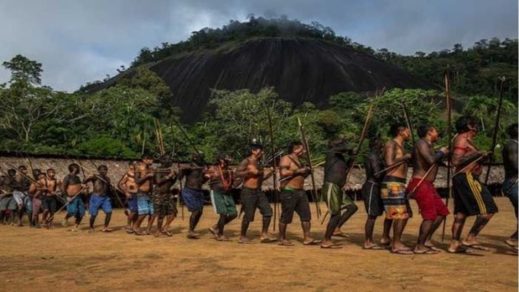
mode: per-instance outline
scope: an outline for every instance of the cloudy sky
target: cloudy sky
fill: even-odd
[[[350,37],[354,41],[377,49],[384,48],[403,54],[412,54],[417,51],[430,51],[452,48],[453,43],[461,43],[466,48],[482,38],[517,38],[517,0],[357,0],[241,0],[112,0],[108,1],[100,0],[0,0],[0,61],[6,61],[18,53],[43,63],[43,83],[59,90],[73,91],[86,82],[104,78],[106,74],[115,75],[116,69],[123,65],[128,66],[142,47],[154,47],[163,42],[174,43],[187,38],[191,32],[206,27],[219,27],[228,23],[230,19],[244,20],[251,13],[257,16],[276,17],[283,15],[308,23],[317,21],[334,29],[337,34]],[[0,72],[0,83],[8,81],[9,73],[1,67]]]

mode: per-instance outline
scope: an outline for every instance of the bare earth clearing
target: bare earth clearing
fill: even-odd
[[[199,229],[203,235],[201,240],[189,240],[185,237],[187,226],[187,210],[185,221],[179,220],[173,223],[174,236],[157,238],[150,236],[138,237],[126,234],[122,228],[126,221],[122,210],[115,210],[111,226],[117,230],[112,233],[88,233],[86,218],[81,232],[73,233],[60,226],[50,230],[0,226],[0,290],[37,290],[41,291],[60,290],[167,290],[184,291],[193,290],[216,291],[256,290],[371,291],[397,291],[401,290],[438,291],[468,290],[473,291],[517,291],[517,256],[511,254],[503,242],[513,231],[516,222],[512,208],[507,198],[496,198],[500,211],[483,232],[480,238],[481,242],[492,248],[493,252],[483,252],[481,256],[453,255],[444,252],[438,255],[393,255],[386,251],[366,251],[362,249],[365,214],[362,202],[357,202],[360,210],[343,229],[351,237],[347,239],[337,239],[344,244],[342,249],[324,250],[316,246],[306,247],[297,241],[295,247],[282,247],[275,244],[260,244],[255,238],[255,244],[243,245],[237,243],[239,232],[239,220],[232,222],[226,229],[233,242],[218,242],[213,239],[207,229],[217,218],[210,206],[206,206]],[[409,222],[404,240],[410,244],[414,243],[421,219],[412,201],[416,216]],[[298,216],[289,227],[289,237],[295,241],[302,240]],[[255,222],[251,224],[250,237],[257,237],[261,222],[259,212]],[[314,219],[313,224],[314,237],[321,238],[324,227]],[[445,248],[450,237],[452,217],[448,217],[446,241],[440,247]],[[381,232],[381,218],[375,230],[377,240]],[[97,220],[100,225],[104,217],[101,211]],[[435,237],[441,241],[441,229]],[[55,219],[64,218],[60,213]],[[467,222],[471,226],[473,218]]]

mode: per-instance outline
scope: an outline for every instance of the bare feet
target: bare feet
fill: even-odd
[[[276,242],[277,240],[277,239],[272,237],[268,234],[262,234],[260,237],[260,242],[263,243],[269,243]]]
[[[114,231],[112,229],[108,227],[104,227],[101,231],[107,233]]]

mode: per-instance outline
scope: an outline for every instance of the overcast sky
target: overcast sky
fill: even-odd
[[[452,48],[453,44],[460,43],[466,48],[482,38],[517,38],[517,0],[357,0],[246,0],[152,0],[148,1],[134,0],[0,0],[0,61],[8,60],[18,53],[43,63],[43,83],[59,90],[73,91],[86,82],[105,78],[105,74],[116,75],[116,69],[123,65],[128,66],[142,47],[154,47],[163,42],[174,43],[187,38],[191,32],[206,27],[220,27],[228,23],[230,19],[244,20],[251,13],[257,16],[276,17],[283,15],[308,23],[315,21],[332,28],[339,35],[348,36],[354,41],[377,49],[384,48],[403,54],[412,54],[417,51],[430,51]],[[1,67],[0,72],[0,84],[9,80],[9,73]]]

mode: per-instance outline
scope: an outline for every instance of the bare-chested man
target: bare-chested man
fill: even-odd
[[[393,138],[384,145],[384,160],[387,167],[395,166],[388,170],[381,184],[381,194],[387,219],[393,220],[393,237],[392,241],[389,238],[389,228],[387,234],[383,234],[383,240],[381,243],[392,242],[391,246],[391,252],[398,254],[413,254],[412,250],[401,242],[401,236],[408,220],[412,213],[409,204],[406,193],[407,161],[411,158],[411,154],[407,153],[404,147],[405,142],[410,138],[411,134],[410,130],[402,124],[396,123],[390,127],[390,134]]]
[[[153,184],[154,174],[151,166],[153,163],[153,159],[150,154],[145,153],[142,157],[142,161],[138,164],[135,176],[135,181],[138,185],[137,196],[137,210],[138,218],[133,229],[135,235],[143,235],[145,234],[150,235],[152,226],[153,225],[152,216],[154,212],[153,204],[151,199],[151,195],[153,190]],[[146,231],[145,233],[140,230],[142,223],[147,216],[148,218],[148,223]]]
[[[29,190],[29,194],[32,198],[32,222],[34,227],[39,228],[41,227],[39,223],[39,215],[41,211],[42,207],[42,202],[46,195],[47,191],[46,182],[47,182],[45,173],[44,173],[39,170],[35,169],[34,171],[34,175],[37,181],[31,183]]]
[[[279,164],[281,178],[288,178],[281,183],[281,190],[280,198],[282,211],[279,223],[279,244],[285,246],[292,246],[293,244],[287,239],[286,235],[287,225],[291,223],[293,218],[294,212],[298,214],[301,222],[303,233],[303,245],[310,245],[321,243],[310,236],[311,220],[311,212],[307,194],[304,188],[304,183],[305,179],[310,173],[311,169],[301,163],[300,158],[305,152],[303,144],[299,141],[294,141],[289,144],[288,151],[289,154],[282,157]]]
[[[177,215],[177,209],[173,197],[171,188],[175,184],[177,177],[177,173],[171,169],[173,162],[171,158],[167,155],[163,155],[160,159],[160,167],[155,171],[154,182],[155,186],[153,192],[153,204],[154,212],[153,216],[157,217],[157,230],[155,234],[156,238],[162,234],[168,236],[172,236],[172,233],[168,229],[170,225]],[[166,224],[163,226],[164,218],[166,218]]]
[[[121,179],[118,184],[118,188],[124,193],[126,197],[127,211],[127,223],[126,232],[130,234],[134,232],[134,226],[137,220],[138,216],[138,209],[137,196],[138,186],[135,180],[136,170],[135,162],[130,161],[128,165],[128,170]]]
[[[473,143],[473,139],[477,134],[478,130],[476,120],[471,117],[463,116],[456,121],[457,136],[454,140],[452,162],[455,168],[455,174],[452,179],[453,186],[454,207],[454,221],[452,229],[452,241],[447,251],[454,253],[467,251],[467,247],[477,249],[488,250],[478,243],[476,237],[486,225],[498,209],[487,187],[479,182],[478,178],[482,171],[481,162],[487,156],[486,152],[479,151]],[[460,240],[465,222],[467,216],[477,216],[475,221],[465,240],[461,241]]]
[[[505,144],[502,151],[502,154],[505,171],[505,179],[502,188],[504,195],[509,198],[514,208],[516,219],[518,215],[518,124],[517,123],[510,125],[507,129],[507,133],[510,139]],[[504,242],[508,245],[517,251],[518,239],[517,221],[515,227],[515,232]]]
[[[439,135],[435,127],[428,125],[422,125],[417,128],[417,133],[420,139],[416,143],[414,147],[413,172],[412,179],[408,185],[407,192],[411,198],[415,199],[419,207],[423,220],[420,227],[417,244],[413,251],[417,254],[434,254],[440,252],[433,244],[431,240],[433,234],[437,229],[445,218],[449,213],[448,209],[437,192],[434,183],[438,170],[438,165],[441,161],[448,153],[447,147],[442,147],[439,151],[435,151],[433,147],[434,143],[438,140]]]
[[[243,186],[240,198],[244,214],[241,226],[240,243],[249,243],[250,241],[246,235],[250,222],[253,222],[256,209],[259,209],[263,217],[262,224],[262,229],[260,239],[263,243],[273,242],[277,239],[269,237],[268,230],[273,212],[265,193],[261,191],[262,181],[272,174],[272,169],[265,170],[260,166],[259,161],[263,155],[263,146],[255,143],[251,145],[248,157],[241,162],[237,170],[236,175],[243,178]]]
[[[383,145],[379,137],[373,137],[369,143],[369,152],[364,163],[366,175],[366,180],[362,188],[362,194],[366,211],[367,217],[365,225],[365,239],[363,247],[364,249],[373,250],[379,250],[384,248],[377,244],[376,244],[373,238],[373,232],[375,224],[377,218],[383,214],[384,208],[382,200],[380,196],[380,188],[382,180],[385,175],[384,167],[384,163],[381,155],[383,151]],[[392,224],[391,220],[384,218],[384,234],[388,234]]]
[[[57,199],[58,181],[55,176],[55,171],[50,167],[47,171],[47,176],[45,182],[45,186],[47,190],[44,197],[42,197],[42,201],[43,213],[42,219],[45,224],[45,228],[51,228],[53,225],[53,220],[54,214],[57,209]]]
[[[225,241],[229,240],[224,234],[224,226],[229,223],[237,217],[237,212],[234,200],[231,193],[229,193],[233,184],[233,174],[229,168],[229,162],[232,160],[227,155],[221,154],[217,156],[215,164],[210,166],[208,170],[209,184],[211,191],[211,202],[216,213],[220,216],[218,221],[216,224],[209,228],[210,232],[214,235],[216,240],[221,241]]]
[[[324,181],[321,192],[321,195],[325,198],[330,216],[324,236],[324,239],[321,244],[321,248],[341,248],[339,244],[332,243],[332,237],[335,232],[339,231],[340,226],[344,225],[351,216],[357,212],[358,208],[354,202],[343,190],[346,184],[346,178],[353,161],[351,149],[344,139],[340,138],[330,140],[328,145],[329,151],[327,154],[324,169]],[[349,156],[347,159],[345,156]]]
[[[97,171],[98,169],[98,174],[95,174],[85,179],[83,183],[84,184],[91,182],[93,186],[93,192],[90,197],[89,204],[89,208],[90,218],[89,222],[90,232],[95,232],[95,220],[97,216],[99,209],[102,209],[105,214],[104,226],[102,230],[104,232],[110,232],[113,230],[108,227],[110,222],[112,213],[112,206],[111,201],[109,195],[109,191],[111,191],[111,184],[110,179],[107,175],[108,170],[107,166],[103,165],[99,165]]]
[[[77,231],[82,220],[85,214],[85,208],[83,200],[81,193],[84,189],[80,178],[78,174],[80,170],[80,165],[73,163],[68,166],[69,174],[64,178],[63,183],[63,191],[66,195],[68,204],[66,210],[67,208],[67,213],[64,220],[63,225],[65,226],[68,219],[75,216],[75,222],[74,226],[70,231]]]
[[[30,201],[28,196],[28,192],[31,182],[31,181],[27,174],[28,172],[25,166],[22,165],[18,167],[18,171],[15,177],[16,184],[15,184],[13,192],[13,197],[17,204],[18,208],[17,213],[18,211],[18,226],[23,226],[23,216],[25,213],[29,214],[32,210]],[[28,215],[29,219],[29,223],[31,221],[31,217],[32,216]]]
[[[205,201],[202,186],[208,179],[207,171],[202,154],[200,153],[193,154],[191,165],[187,167],[183,167],[180,172],[180,179],[185,178],[185,184],[181,194],[183,201],[191,213],[189,224],[189,229],[187,237],[190,239],[198,239],[200,235],[194,231],[202,215],[204,203]]]

